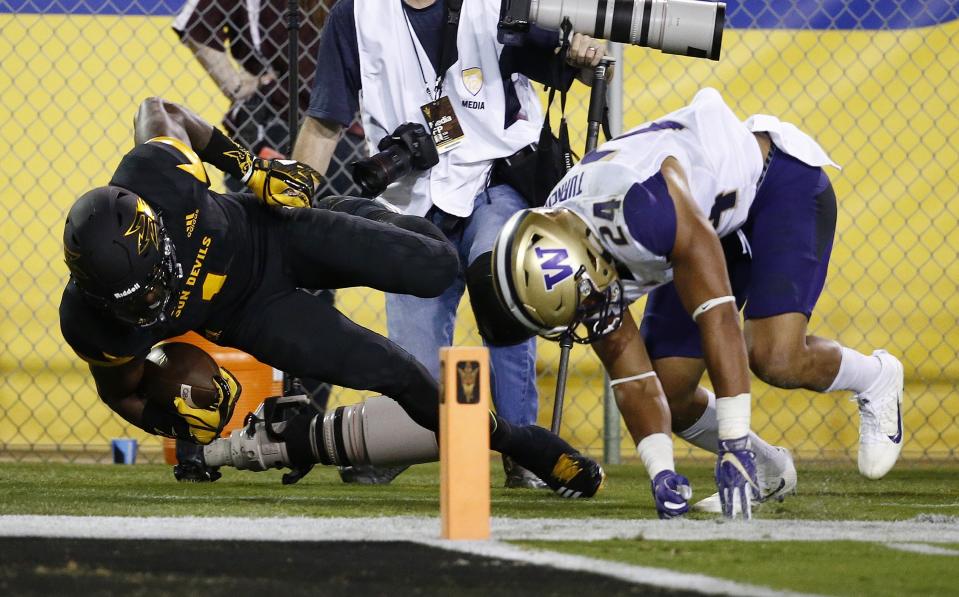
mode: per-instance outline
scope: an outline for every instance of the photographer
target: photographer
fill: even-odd
[[[554,87],[568,88],[579,69],[586,69],[585,79],[604,54],[606,46],[578,33],[572,40],[565,69],[555,68],[559,33],[533,27],[523,47],[505,47],[496,40],[500,0],[464,0],[460,9],[452,0],[342,0],[331,10],[322,39],[308,115],[299,134],[293,157],[325,173],[338,137],[359,107],[369,145],[373,147],[404,123],[420,123],[432,131],[439,151],[438,163],[430,169],[404,176],[381,196],[405,214],[423,216],[438,226],[457,249],[461,263],[459,276],[440,298],[424,299],[388,294],[386,300],[389,335],[438,376],[438,347],[451,344],[457,305],[470,280],[490,273],[489,254],[498,231],[512,214],[528,205],[516,190],[493,175],[495,161],[528,155],[539,137],[543,115],[529,78]],[[494,401],[499,415],[516,425],[535,422],[538,402],[535,380],[535,342],[531,339],[515,345],[491,348]],[[509,487],[537,487],[541,481],[504,459]],[[450,25],[451,9],[459,24]],[[474,299],[473,310],[483,309]],[[357,102],[362,89],[362,106]]]
[[[287,116],[289,102],[287,77],[291,70],[288,64],[289,35],[284,21],[288,7],[284,0],[265,0],[255,3],[238,3],[225,0],[198,0],[183,4],[173,23],[173,30],[232,104],[222,120],[226,132],[255,154],[265,158],[277,157],[287,151],[289,135]],[[324,22],[334,0],[300,0],[299,52],[298,57],[299,89],[297,101],[301,112],[306,110]],[[345,165],[363,156],[362,131],[358,123],[353,123],[337,144],[334,161],[337,165],[328,175],[320,195],[357,193]],[[229,191],[238,192],[246,189],[242,182],[228,175],[223,180]]]

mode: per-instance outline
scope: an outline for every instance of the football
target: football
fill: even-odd
[[[219,367],[213,358],[203,350],[191,344],[180,342],[171,342],[155,346],[147,356],[140,388],[143,396],[148,400],[167,406],[172,406],[175,398],[179,396],[192,408],[209,408],[216,403],[218,395],[218,386],[214,377],[220,374]]]

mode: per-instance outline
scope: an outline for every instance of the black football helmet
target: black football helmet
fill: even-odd
[[[176,260],[173,245],[160,219],[146,202],[134,193],[120,187],[108,186],[94,189],[81,196],[70,209],[65,225],[63,237],[65,260],[74,282],[92,304],[110,313],[118,320],[141,327],[151,326],[166,319],[168,308],[182,272]]]

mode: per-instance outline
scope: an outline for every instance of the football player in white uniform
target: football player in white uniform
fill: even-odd
[[[814,140],[790,124],[762,114],[741,122],[713,88],[700,91],[689,106],[633,129],[585,156],[554,189],[545,208],[523,210],[506,223],[493,251],[496,292],[513,317],[535,333],[554,339],[570,333],[579,342],[592,344],[608,373],[620,410],[651,478],[657,509],[663,518],[687,512],[688,480],[675,472],[670,429],[691,443],[719,454],[716,475],[720,494],[704,504],[720,504],[725,515],[750,517],[752,502],[781,496],[795,488],[796,477],[790,454],[750,433],[750,368],[761,380],[778,387],[854,391],[861,413],[859,469],[867,478],[880,478],[894,465],[902,446],[902,366],[896,358],[881,350],[865,355],[807,332],[808,320],[823,287],[837,221],[835,196],[823,166],[836,166]],[[649,296],[640,332],[625,306],[648,292]],[[707,370],[718,398],[698,383]],[[744,308],[745,334],[740,326],[738,308]]]

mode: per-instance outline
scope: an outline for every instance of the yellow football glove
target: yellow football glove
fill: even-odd
[[[231,418],[238,399],[241,394],[242,388],[235,376],[226,369],[221,367],[219,375],[214,377],[218,388],[218,398],[209,408],[196,408],[189,406],[183,398],[178,395],[174,400],[174,407],[181,418],[189,425],[190,433],[195,443],[203,445],[208,444],[218,437],[223,428]]]
[[[270,205],[294,208],[310,207],[312,198],[323,181],[322,176],[308,165],[293,160],[279,159],[266,160],[254,157],[252,164],[243,177],[243,181],[265,204]]]

